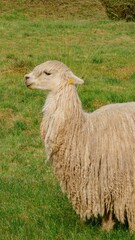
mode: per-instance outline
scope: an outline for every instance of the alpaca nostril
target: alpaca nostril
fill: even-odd
[[[25,75],[25,80],[28,80],[30,77],[27,75]]]

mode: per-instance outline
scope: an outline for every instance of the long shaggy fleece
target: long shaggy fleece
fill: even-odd
[[[45,143],[47,158],[51,161],[53,169],[60,182],[63,191],[67,193],[68,197],[71,201],[73,206],[76,211],[84,220],[93,217],[102,216],[105,221],[109,224],[109,219],[115,218],[123,224],[127,218],[130,229],[135,230],[135,102],[108,105],[101,108],[92,113],[87,113],[83,111],[75,86],[66,82],[65,82],[55,91],[51,91],[46,100],[43,110],[43,119],[41,125],[41,133]]]

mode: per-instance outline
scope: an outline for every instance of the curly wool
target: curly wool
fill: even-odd
[[[84,220],[93,217],[102,216],[104,219],[107,216],[115,216],[116,219],[122,223],[124,223],[126,217],[129,223],[129,227],[135,230],[135,102],[128,103],[112,104],[100,108],[92,113],[85,113],[82,108],[75,86],[66,84],[56,92],[50,92],[43,109],[43,119],[41,125],[41,133],[45,142],[47,157],[51,162],[53,169],[60,182],[63,191],[67,193],[68,197],[71,201],[73,206],[76,211]]]

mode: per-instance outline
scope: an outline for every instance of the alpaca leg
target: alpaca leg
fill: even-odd
[[[108,214],[110,215],[104,217],[102,223],[102,229],[108,231],[109,232],[112,228],[113,230],[114,222],[112,219],[112,214]]]

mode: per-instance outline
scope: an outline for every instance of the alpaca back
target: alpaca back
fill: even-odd
[[[103,107],[99,109],[93,113],[89,115],[87,113],[87,119],[88,123],[87,134],[88,138],[85,151],[82,165],[85,166],[85,172],[81,179],[87,179],[87,183],[84,188],[84,193],[87,193],[85,197],[85,202],[87,201],[86,212],[82,209],[82,213],[89,218],[93,213],[96,217],[99,213],[104,216],[105,211],[110,211],[114,212],[117,216],[118,220],[124,222],[125,215],[125,211],[132,213],[132,217],[135,213],[135,207],[134,209],[135,200],[135,103],[128,103],[126,104],[114,104]]]

